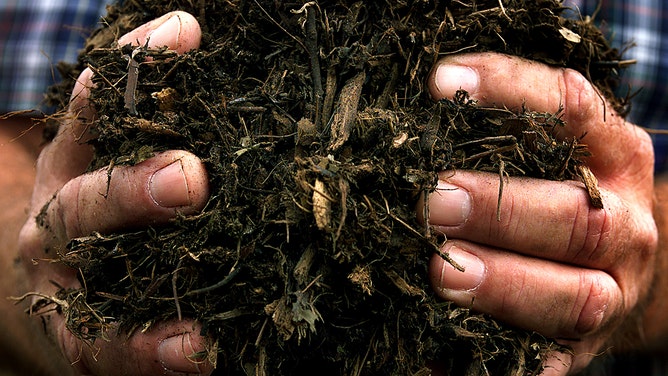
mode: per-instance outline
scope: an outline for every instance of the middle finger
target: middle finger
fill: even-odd
[[[629,211],[616,196],[602,190],[606,206],[603,210],[591,207],[586,191],[580,182],[556,182],[517,177],[505,179],[502,195],[498,175],[487,173],[458,171],[441,173],[438,187],[429,197],[428,210],[417,210],[422,221],[427,217],[430,225],[450,238],[469,240],[495,247],[513,250],[522,254],[604,270],[610,269],[625,256],[621,247],[612,246],[624,241],[612,236],[629,215]],[[541,202],[536,204],[536,198],[540,198]]]

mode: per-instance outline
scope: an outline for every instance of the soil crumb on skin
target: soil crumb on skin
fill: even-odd
[[[451,375],[536,375],[548,353],[561,348],[555,342],[436,298],[428,282],[427,262],[446,240],[415,218],[416,201],[436,188],[438,170],[471,169],[496,173],[501,178],[519,175],[558,180],[585,180],[596,207],[596,186],[584,163],[588,154],[582,139],[555,140],[553,130],[564,125],[559,113],[537,113],[528,108],[513,110],[480,107],[462,91],[452,100],[432,101],[426,90],[426,77],[438,58],[454,53],[496,51],[582,72],[622,113],[627,102],[613,99],[617,71],[625,63],[588,18],[566,18],[561,3],[555,0],[403,1],[310,1],[229,0],[223,1],[151,0],[110,7],[103,27],[93,33],[77,67],[65,67],[72,80],[85,66],[93,68],[96,87],[90,95],[99,117],[91,126],[95,156],[91,169],[138,163],[163,150],[190,150],[206,163],[213,195],[201,214],[180,216],[167,226],[116,234],[97,234],[72,240],[60,261],[79,270],[84,289],[61,291],[70,330],[87,340],[103,337],[109,324],[118,321],[127,332],[145,330],[160,320],[186,316],[203,322],[205,334],[217,340],[217,374],[292,375],[314,373],[329,375],[429,375],[431,364]],[[138,25],[177,8],[194,14],[204,31],[201,48],[181,56],[166,50],[116,45],[114,39]],[[72,86],[71,80],[51,90],[52,100],[64,103]]]

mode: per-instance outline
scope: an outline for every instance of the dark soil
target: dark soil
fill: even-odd
[[[186,149],[203,158],[210,174],[212,196],[202,214],[179,217],[168,226],[121,234],[97,234],[72,240],[61,261],[81,271],[85,290],[60,292],[70,305],[65,311],[71,331],[91,341],[101,336],[110,323],[118,321],[127,332],[146,329],[160,319],[189,316],[204,323],[204,332],[217,340],[219,374],[290,375],[317,373],[328,375],[428,375],[427,364],[437,361],[452,375],[518,375],[539,373],[546,353],[559,347],[541,335],[509,327],[490,318],[436,299],[427,281],[427,261],[445,240],[415,220],[415,201],[435,188],[438,170],[473,169],[507,175],[523,175],[556,180],[584,178],[592,193],[592,203],[597,206],[596,186],[583,163],[588,152],[580,139],[554,140],[552,130],[563,125],[559,115],[481,108],[463,92],[452,101],[433,102],[424,88],[429,69],[439,57],[458,52],[497,51],[579,70],[609,98],[616,85],[616,72],[624,63],[589,20],[570,20],[561,16],[563,9],[557,0],[401,1],[320,1],[308,3],[259,0],[198,1],[193,0],[132,1],[109,9],[105,28],[95,31],[77,67],[64,67],[72,79],[86,65],[96,71],[92,100],[100,116],[93,126],[95,154],[91,169],[137,163],[164,149]],[[142,23],[178,8],[197,16],[204,33],[201,49],[178,57],[168,51],[112,45],[115,37]],[[126,91],[131,57],[138,65],[137,90]],[[63,104],[72,80],[52,89],[51,95]],[[624,109],[625,101],[615,101],[618,112]]]

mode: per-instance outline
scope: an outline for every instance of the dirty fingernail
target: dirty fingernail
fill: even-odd
[[[471,211],[471,199],[469,193],[465,190],[459,187],[443,181],[439,181],[435,191],[429,196],[429,219],[432,225],[449,226],[457,226],[465,223]]]
[[[152,32],[147,37],[149,47],[157,48],[162,47],[167,47],[175,50],[179,44],[179,39],[181,31],[181,21],[178,15],[174,15],[170,17]]]
[[[158,355],[162,366],[167,370],[175,373],[190,374],[197,374],[201,373],[198,360],[193,358],[195,351],[191,342],[191,337],[189,333],[170,337],[161,341],[158,347]]]
[[[191,201],[189,193],[188,185],[181,161],[175,161],[169,165],[155,172],[151,177],[149,181],[149,192],[154,202],[160,206],[168,208],[178,207],[191,205]]]
[[[459,302],[457,298],[462,296],[458,292],[470,292],[476,289],[482,283],[486,270],[485,265],[480,258],[473,254],[451,245],[449,249],[445,250],[450,258],[457,264],[463,268],[463,272],[447,262],[443,262],[436,285],[445,297],[454,300],[459,303],[467,303],[465,302]]]
[[[452,98],[458,90],[464,90],[472,96],[478,91],[479,83],[479,75],[475,70],[467,66],[444,64],[438,67],[434,75],[434,83],[437,90],[443,98]]]
[[[122,46],[129,43],[135,45],[139,45],[143,46],[148,40],[148,47],[157,48],[166,46],[173,49],[177,47],[181,30],[181,22],[178,15],[166,15],[149,22],[130,32],[120,37],[117,43]]]

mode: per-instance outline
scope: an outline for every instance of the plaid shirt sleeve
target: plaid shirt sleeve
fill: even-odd
[[[82,47],[87,33],[93,30],[96,23],[105,12],[106,0],[0,0],[0,113],[11,111],[33,109],[47,111],[42,104],[47,87],[60,80],[54,65],[60,61],[76,61],[77,54]]]

